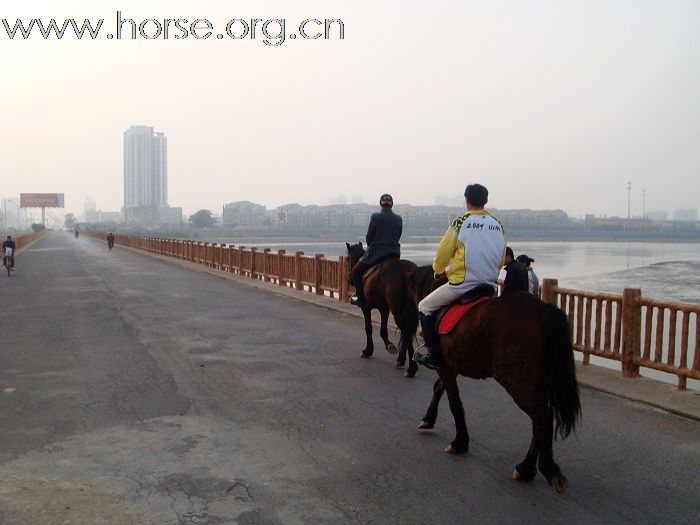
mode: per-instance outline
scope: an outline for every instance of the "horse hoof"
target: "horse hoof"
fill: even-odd
[[[459,455],[468,452],[468,441],[466,445],[460,445],[458,442],[456,445],[454,441],[443,450],[447,453]]]
[[[364,350],[361,354],[361,358],[368,359],[371,357],[371,353],[369,353],[365,351]]]
[[[398,350],[396,346],[392,343],[388,343],[385,348],[386,348],[386,351],[391,354],[396,354]]]
[[[396,363],[396,368],[403,368],[405,365],[406,361],[404,360],[397,360]]]
[[[537,473],[536,467],[525,462],[523,462],[515,466],[513,473],[513,479],[519,481],[524,482],[528,482],[534,479]]]
[[[555,474],[550,478],[549,483],[556,491],[558,493],[563,493],[568,486],[568,481],[566,477],[561,474]]]
[[[421,422],[418,427],[419,429],[423,430],[432,429],[434,428],[434,424],[431,424],[425,421],[421,421]]]
[[[404,375],[405,378],[415,378],[416,372],[415,370],[407,370]]]
[[[517,467],[515,468],[514,468],[512,476],[513,480],[524,482],[528,482],[532,480],[535,476],[535,472],[529,473],[523,473],[519,471]]]

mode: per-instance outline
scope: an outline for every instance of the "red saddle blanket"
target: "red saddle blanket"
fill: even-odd
[[[473,301],[465,304],[454,304],[449,307],[447,311],[443,314],[438,323],[438,333],[442,335],[450,333],[464,315],[472,308],[476,305],[487,300],[491,299],[491,297],[481,297]]]

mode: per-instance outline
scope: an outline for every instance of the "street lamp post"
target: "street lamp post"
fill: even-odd
[[[631,201],[631,182],[628,182],[627,184],[628,196],[628,221],[631,217],[631,211],[630,207]]]

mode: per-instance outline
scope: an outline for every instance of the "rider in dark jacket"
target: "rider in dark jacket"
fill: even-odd
[[[365,303],[365,299],[362,284],[362,276],[367,269],[387,259],[400,259],[400,246],[399,241],[402,234],[402,217],[392,211],[393,199],[390,194],[383,194],[380,198],[381,211],[372,215],[370,221],[366,235],[367,251],[351,270],[351,280],[356,290],[356,296],[351,299],[351,303],[362,307]]]
[[[506,275],[501,294],[514,291],[529,291],[529,280],[527,270],[518,262],[515,259],[513,251],[510,247],[506,247],[504,271],[506,271]]]

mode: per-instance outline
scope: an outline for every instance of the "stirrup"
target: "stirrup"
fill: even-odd
[[[351,304],[359,307],[363,307],[365,305],[365,301],[361,300],[358,296],[352,296],[349,301],[350,303]]]
[[[428,351],[427,347],[423,347],[426,348],[426,352],[424,353],[417,351],[414,354],[413,360],[418,364],[419,364],[433,370],[437,370],[440,366],[440,358],[433,352]]]

